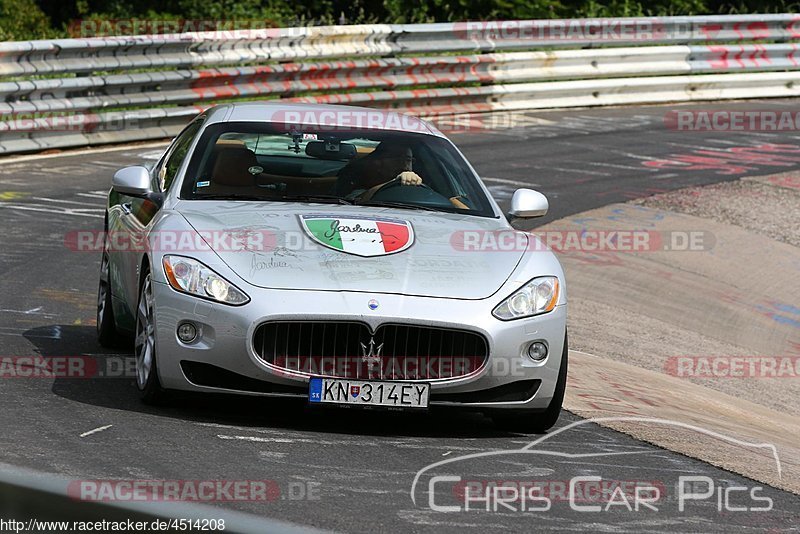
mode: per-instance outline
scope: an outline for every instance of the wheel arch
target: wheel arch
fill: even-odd
[[[142,256],[138,271],[139,273],[137,286],[140,292],[145,278],[146,273],[152,273],[152,267],[150,261],[149,255],[145,253]]]

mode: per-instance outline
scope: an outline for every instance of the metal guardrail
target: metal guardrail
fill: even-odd
[[[293,534],[324,534],[321,530],[208,505],[189,502],[147,501],[93,501],[76,499],[69,490],[71,481],[64,478],[0,463],[0,518],[8,524],[11,520],[18,522],[17,529],[6,527],[5,531],[30,532],[75,532],[80,530],[73,523],[92,523],[104,521],[123,524],[123,531],[127,521],[145,523],[149,526],[144,531],[166,531],[171,532],[186,531],[185,526],[180,528],[180,520],[195,522],[211,519],[224,522],[224,533],[253,534],[268,533]],[[153,526],[154,522],[166,522],[167,525]],[[95,526],[93,530],[102,530]]]
[[[130,68],[183,67],[230,64],[248,62],[300,60],[373,55],[423,54],[441,52],[486,52],[538,48],[588,47],[612,45],[651,44],[687,44],[712,41],[743,42],[756,40],[791,41],[800,37],[800,17],[788,14],[762,15],[560,20],[449,23],[410,25],[360,25],[187,33],[177,35],[92,38],[0,43],[0,76],[73,73]]]
[[[407,25],[365,25],[293,28],[0,43],[0,110],[0,154],[168,137],[204,107],[221,100],[279,98],[292,101],[342,103],[399,109],[427,116],[458,113],[731,98],[798,96],[796,71],[800,70],[800,15],[779,14],[769,15],[518,21]]]

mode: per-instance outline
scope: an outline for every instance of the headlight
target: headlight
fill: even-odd
[[[231,305],[241,305],[249,302],[250,298],[237,288],[201,262],[185,257],[168,255],[163,257],[163,265],[167,280],[174,289],[181,292]]]
[[[555,308],[559,295],[559,283],[557,277],[551,276],[543,276],[532,280],[505,300],[493,310],[493,315],[502,320],[509,320],[532,316],[549,312]]]

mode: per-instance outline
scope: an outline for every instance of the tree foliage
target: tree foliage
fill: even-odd
[[[50,20],[33,0],[0,0],[0,40],[6,41],[15,40],[40,39],[55,36],[56,32],[52,29]]]
[[[70,25],[81,19],[123,19],[178,20],[263,21],[263,26],[313,25],[347,23],[413,23],[485,20],[552,18],[644,16],[744,13],[797,12],[799,4],[785,0],[474,0],[306,0],[293,2],[289,0],[0,0],[0,34],[5,39],[30,39],[58,33],[65,36]]]

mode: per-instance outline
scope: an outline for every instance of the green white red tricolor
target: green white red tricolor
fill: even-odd
[[[300,215],[300,221],[305,231],[315,241],[334,250],[365,257],[380,256],[400,252],[410,247],[413,242],[414,236],[413,229],[410,222],[400,219],[373,217],[339,216],[328,214],[321,215]]]

